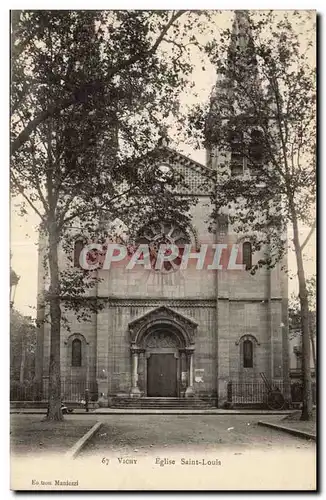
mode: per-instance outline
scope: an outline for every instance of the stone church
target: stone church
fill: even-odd
[[[287,262],[282,262],[273,269],[262,268],[253,275],[248,271],[260,255],[251,252],[250,236],[234,234],[225,216],[215,232],[209,232],[207,220],[211,211],[211,201],[209,193],[203,185],[209,171],[218,169],[218,151],[213,155],[208,151],[206,165],[199,164],[165,145],[165,159],[161,167],[182,173],[188,188],[187,194],[194,195],[199,202],[191,208],[192,224],[188,231],[181,230],[176,221],[173,225],[165,221],[143,229],[142,242],[155,243],[166,242],[182,246],[186,240],[199,249],[202,244],[237,244],[240,250],[236,262],[245,264],[243,270],[222,269],[210,270],[208,266],[200,270],[196,269],[196,260],[184,270],[178,261],[172,270],[169,264],[163,273],[137,265],[131,272],[120,266],[98,272],[103,279],[91,293],[105,302],[105,308],[93,314],[89,322],[80,323],[74,315],[70,317],[70,332],[62,326],[61,351],[61,371],[64,399],[83,399],[85,388],[89,389],[91,399],[107,406],[140,404],[139,401],[157,403],[159,398],[185,402],[194,408],[201,400],[212,406],[223,407],[227,404],[246,403],[262,403],[261,398],[255,388],[262,385],[261,372],[270,381],[284,389],[289,377],[287,301],[287,277],[282,268]],[[39,327],[36,371],[42,379],[45,389],[48,379],[50,340],[48,324]],[[239,10],[235,15],[232,31],[243,40],[242,26],[245,21]],[[231,158],[231,176],[233,167],[240,176],[246,167],[245,159]],[[42,291],[42,263],[40,259],[39,272],[40,295]]]

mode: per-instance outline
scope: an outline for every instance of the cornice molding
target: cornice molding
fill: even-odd
[[[118,300],[109,300],[108,303],[109,307],[157,307],[164,306],[174,308],[180,307],[185,308],[199,308],[197,307],[206,308],[215,308],[216,302],[215,300],[198,300],[188,299],[177,300],[143,299],[120,299]]]
[[[221,297],[209,299],[190,299],[182,298],[178,299],[176,298],[172,299],[166,298],[141,298],[137,297],[133,298],[132,297],[126,298],[119,297],[115,298],[111,297],[82,297],[81,301],[89,300],[90,301],[101,301],[107,303],[108,307],[157,307],[164,306],[176,308],[180,307],[185,308],[216,308],[216,302],[243,303],[255,303],[268,304],[269,298],[233,298]],[[270,298],[271,302],[282,302],[286,298],[278,297]],[[62,299],[64,302],[64,297]]]

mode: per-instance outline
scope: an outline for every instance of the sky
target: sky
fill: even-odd
[[[11,239],[12,267],[20,277],[15,296],[15,306],[21,313],[35,317],[36,313],[37,283],[37,269],[38,265],[37,252],[37,244],[38,236],[36,228],[38,223],[38,217],[33,213],[29,213],[27,217],[22,218],[17,213],[12,203],[11,212]],[[195,51],[192,57],[195,67],[192,77],[195,85],[191,92],[184,92],[181,98],[181,104],[184,110],[195,103],[207,101],[216,78],[214,68],[206,58],[204,66],[199,53]],[[316,250],[315,233],[305,249],[305,269],[308,277],[312,275],[315,271]],[[195,150],[184,142],[178,142],[176,149],[193,159],[205,164],[205,150]],[[293,277],[296,272],[295,257],[294,252],[290,250],[288,255],[289,263],[289,293],[297,292],[297,280]],[[229,11],[214,14],[218,25],[230,23],[233,14]],[[301,237],[303,242],[310,228],[301,227]],[[175,132],[172,127],[170,131],[172,138],[175,138]],[[218,37],[218,29],[213,36]],[[291,230],[289,230],[289,239],[291,239]]]

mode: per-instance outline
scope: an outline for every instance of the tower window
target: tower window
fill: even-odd
[[[244,340],[243,343],[243,367],[246,368],[253,368],[253,342],[250,340]]]
[[[250,270],[252,266],[252,246],[250,242],[247,242],[243,243],[243,264],[245,265],[245,269],[248,270]]]
[[[244,170],[244,166],[245,160],[243,152],[244,143],[243,142],[243,136],[242,132],[232,132],[230,135],[231,159],[230,163],[231,175],[233,176],[242,175]]]
[[[263,134],[260,130],[254,129],[251,132],[251,139],[249,147],[249,153],[250,161],[253,166],[260,166],[263,160],[264,147],[263,140]]]
[[[228,218],[226,215],[222,214],[218,216],[218,231],[220,235],[220,236],[224,236],[227,234],[228,230]]]
[[[72,361],[71,363],[73,367],[81,367],[82,363],[82,345],[81,340],[77,339],[74,339],[72,343]]]

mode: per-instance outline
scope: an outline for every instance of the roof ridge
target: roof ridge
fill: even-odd
[[[161,149],[165,149],[171,153],[175,155],[180,156],[185,159],[190,163],[191,163],[196,166],[202,168],[211,172],[213,172],[213,169],[212,169],[206,165],[203,164],[193,159],[178,151],[167,146],[163,146],[165,147]]]

